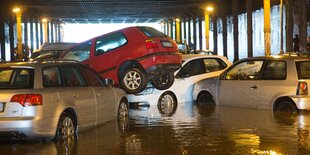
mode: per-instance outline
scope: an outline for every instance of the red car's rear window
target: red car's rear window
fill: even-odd
[[[0,68],[0,89],[20,89],[29,88],[33,88],[33,77],[34,72],[33,69],[15,68]]]
[[[298,74],[298,78],[301,79],[310,79],[310,61],[299,61],[301,62],[296,62],[296,66]]]
[[[138,27],[138,29],[142,31],[146,36],[151,37],[167,37],[167,35],[153,28],[149,27]]]

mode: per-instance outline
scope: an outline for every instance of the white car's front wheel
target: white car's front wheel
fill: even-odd
[[[175,96],[172,92],[168,91],[164,93],[159,97],[158,104],[157,104],[159,112],[164,115],[170,116],[175,113],[177,106],[177,100]]]

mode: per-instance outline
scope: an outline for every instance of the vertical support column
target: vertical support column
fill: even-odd
[[[292,11],[293,7],[293,0],[285,0],[286,19],[286,51],[293,51],[293,9]]]
[[[223,56],[228,57],[227,48],[227,19],[226,15],[227,16],[226,12],[226,8],[224,8],[222,9],[223,13],[222,17],[223,29]]]
[[[175,36],[173,34],[173,27],[174,23],[173,25],[173,20],[170,20],[170,37],[174,39],[175,39]]]
[[[5,60],[5,21],[3,11],[0,11],[0,46],[1,46],[0,50],[1,54],[1,58],[0,59]],[[3,6],[2,9],[4,8]]]
[[[188,44],[190,47],[191,50],[193,48],[191,47],[192,45],[191,31],[191,18],[189,17],[187,18],[188,24]]]
[[[33,26],[34,22],[34,18],[32,16],[30,19],[30,48],[31,54],[34,49],[34,30]]]
[[[199,14],[198,21],[198,28],[199,32],[198,30],[199,34],[198,36],[199,38],[198,37],[199,45],[199,50],[202,50],[202,43],[203,39],[202,41],[203,36],[202,31],[202,18],[204,18],[200,15]]]
[[[11,61],[15,61],[16,59],[14,55],[15,51],[14,46],[15,48],[14,37],[14,16],[11,16],[9,23],[9,31],[10,47],[10,53]]]
[[[267,56],[271,55],[271,50],[270,39],[271,41],[270,36],[271,31],[270,22],[270,0],[264,0],[264,35],[265,41],[264,39],[265,43],[265,55]]]
[[[217,23],[217,18],[216,14],[213,14],[213,33],[214,47],[213,52],[216,56],[218,53],[218,33],[217,28],[218,30]]]
[[[45,25],[41,22],[43,21],[40,21],[40,45],[44,44],[43,43],[43,39],[44,37],[43,33],[44,29],[43,31],[44,27],[43,25]]]
[[[183,18],[182,22],[183,20],[183,41],[181,42],[185,42],[183,43],[188,44],[187,40],[186,37],[187,39],[186,28],[186,18]]]
[[[283,0],[280,0],[280,53],[284,53],[283,46]]]
[[[197,26],[197,21],[196,23],[197,19],[196,21],[197,17],[195,15],[193,18],[193,50],[194,50],[198,49],[196,48],[197,44],[197,38],[196,34],[197,34],[196,30]]]
[[[24,40],[25,46],[28,46],[28,41],[29,43],[28,38],[28,24],[29,20],[27,15],[25,13],[24,16]]]
[[[49,39],[48,32],[48,23],[47,19],[43,19],[42,23],[43,21],[43,27],[44,39],[44,43],[48,43],[49,42],[48,37]]]
[[[17,26],[16,24],[17,30],[17,56],[19,61],[22,60],[22,31],[21,22],[21,18],[22,14],[19,12],[17,13],[16,14],[16,20],[17,24],[16,22]]]
[[[210,35],[209,37],[210,23],[210,18],[208,10],[207,12],[206,10],[204,16],[205,14],[205,37],[206,45],[206,49],[209,50],[210,46],[209,45],[209,41]]]
[[[239,4],[238,0],[233,0],[233,30],[234,46],[234,58],[233,62],[235,62],[239,60],[239,49],[238,42],[239,44],[238,33],[239,35],[238,28],[238,10],[239,10],[238,8]]]
[[[299,6],[298,4],[299,10],[298,8],[299,12],[298,11],[299,15],[299,26],[298,24],[299,28],[299,32],[300,46],[301,47],[300,51],[302,52],[306,51],[307,41],[307,14],[306,10],[307,10],[306,0],[299,0]]]
[[[39,20],[36,16],[35,20],[34,24],[35,22],[35,31],[36,45],[36,49],[38,49],[40,44],[39,43],[39,30],[38,26],[39,22]],[[31,52],[33,52],[32,50]]]
[[[178,18],[176,18],[175,21],[176,25],[175,28],[176,38],[176,42],[179,43],[181,42],[181,23],[180,25],[181,20]]]
[[[248,57],[253,57],[253,38],[252,34],[253,36],[252,16],[252,5],[253,1],[251,0],[246,0],[247,22],[247,41],[248,53]]]
[[[54,23],[52,20],[50,23],[50,31],[51,37],[50,35],[51,39],[50,42],[53,43],[54,43]]]
[[[166,20],[166,35],[170,36],[169,35],[170,33],[169,20]]]
[[[58,42],[62,42],[62,32],[61,34],[62,30],[62,24],[58,24],[58,33],[59,39],[58,37]],[[167,22],[164,23],[167,25]],[[167,32],[167,30],[165,31]],[[166,33],[166,34],[167,34],[168,33]]]

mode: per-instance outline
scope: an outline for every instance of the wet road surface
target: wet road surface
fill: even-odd
[[[116,121],[112,121],[102,126],[84,131],[80,132],[76,141],[70,141],[65,143],[55,142],[36,142],[30,141],[14,142],[2,141],[0,144],[0,155],[18,154],[37,154],[41,155],[74,154],[90,155],[101,154],[148,154],[152,155],[167,154],[171,155],[174,154],[181,155],[191,154],[195,155],[200,154],[214,154],[225,155],[234,154],[238,155],[249,154],[269,154],[273,155],[284,154],[310,154],[309,140],[310,118],[310,114],[304,113],[298,115],[286,114],[273,114],[272,111],[264,110],[211,106],[198,107],[194,104],[190,103],[179,103],[177,109],[174,113],[164,114],[159,113],[157,107],[143,108],[139,110],[135,109],[130,109],[130,117],[127,121],[120,123]]]

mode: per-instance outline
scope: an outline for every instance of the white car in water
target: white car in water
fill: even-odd
[[[263,109],[267,109],[280,112],[297,112],[301,110],[310,110],[310,97],[308,92],[309,88],[308,88],[310,81],[310,58],[295,56],[270,56],[264,57],[247,58],[240,60],[223,72],[219,77],[207,79],[199,82],[195,87],[196,88],[204,91],[193,91],[194,96],[199,96],[196,98],[204,98],[204,100],[210,101],[214,100],[217,105],[222,105],[240,107]]]
[[[159,90],[155,88],[150,85],[148,85],[146,89],[140,93],[136,94],[131,94],[127,95],[130,105],[134,105],[141,106],[146,105],[148,106],[153,105],[157,105],[160,112],[166,114],[175,111],[178,102],[193,102],[192,92],[193,90],[194,84],[201,80],[212,77],[217,76],[226,68],[232,64],[225,57],[221,56],[211,55],[206,55],[190,54],[188,55],[183,55],[183,61],[181,69],[177,70],[175,73],[175,81],[173,85],[169,89],[165,90]]]

